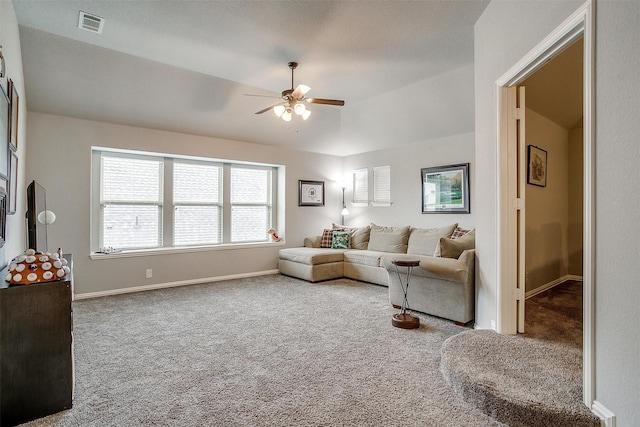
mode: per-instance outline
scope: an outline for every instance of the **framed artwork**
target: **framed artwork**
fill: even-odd
[[[8,172],[9,160],[8,162],[9,150],[8,140],[9,134],[9,119],[10,105],[9,100],[2,86],[0,84],[0,159],[0,177],[7,179],[8,177]]]
[[[0,248],[3,247],[6,241],[6,224],[7,202],[7,193],[6,189],[7,187],[7,183],[6,178],[2,177],[0,179]]]
[[[547,151],[532,145],[528,145],[528,165],[527,182],[530,184],[542,187],[546,187],[547,183]]]
[[[324,206],[324,181],[313,181],[299,180],[299,202],[298,206]]]
[[[19,96],[16,88],[13,83],[12,79],[9,79],[8,86],[9,98],[11,110],[9,124],[9,143],[12,148],[16,151],[18,144],[18,132]]]
[[[421,168],[422,200],[422,213],[470,213],[469,183],[468,172],[470,163],[460,164],[427,168]]]
[[[11,148],[10,153],[10,163],[8,197],[7,214],[15,214],[17,206],[17,192],[18,170],[18,158],[16,153]]]

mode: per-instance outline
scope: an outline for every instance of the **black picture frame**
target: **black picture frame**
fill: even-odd
[[[528,145],[527,179],[527,183],[533,185],[541,187],[546,187],[547,183],[547,151],[536,146],[532,145]]]
[[[421,168],[422,204],[422,214],[439,213],[470,213],[469,174],[469,163],[442,166],[426,168]]]
[[[324,191],[324,181],[319,181],[299,180],[299,201],[298,206],[324,206],[325,202]]]

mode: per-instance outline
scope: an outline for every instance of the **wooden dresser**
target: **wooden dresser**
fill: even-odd
[[[11,426],[32,420],[70,408],[72,404],[74,380],[73,376],[72,317],[73,283],[73,271],[62,280],[53,282],[23,285],[10,285],[4,280],[6,269],[2,274],[0,282],[0,426]],[[64,255],[72,269],[71,255]]]

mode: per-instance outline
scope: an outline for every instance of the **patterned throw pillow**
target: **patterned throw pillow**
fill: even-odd
[[[347,231],[333,231],[332,236],[332,241],[331,248],[336,249],[350,249],[350,239],[351,233]]]
[[[471,231],[472,230],[466,230],[459,227],[456,227],[450,238],[452,239],[456,239],[461,237],[465,235]]]
[[[332,244],[332,238],[333,230],[329,229],[324,229],[321,239],[320,247],[323,248],[331,248]]]

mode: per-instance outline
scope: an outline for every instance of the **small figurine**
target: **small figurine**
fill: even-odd
[[[275,229],[272,228],[268,230],[268,233],[270,236],[271,241],[275,242],[279,242],[283,239],[279,237],[275,230]]]

